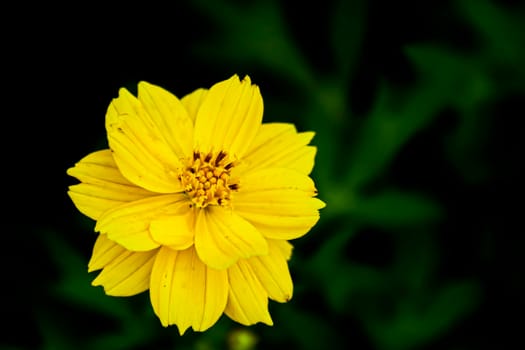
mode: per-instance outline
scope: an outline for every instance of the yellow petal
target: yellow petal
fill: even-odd
[[[316,198],[308,197],[296,190],[271,190],[258,192],[244,193],[240,193],[236,196],[235,209],[237,213],[258,214],[271,216],[288,217],[292,217],[313,216],[318,215],[318,209],[324,207],[324,203]]]
[[[174,194],[172,195],[161,195],[127,203],[118,206],[105,212],[100,218],[96,225],[95,230],[108,235],[108,238],[125,247],[126,249],[134,251],[145,251],[153,249],[160,245],[152,238],[149,231],[151,221],[161,218],[165,218],[168,215],[176,215],[184,213],[187,209],[188,205],[186,196],[182,194]]]
[[[71,186],[68,194],[75,205],[80,212],[94,220],[97,220],[105,211],[109,209],[117,206],[123,203],[123,202],[99,198],[94,201],[93,196],[82,193],[82,189],[85,187],[77,187]]]
[[[67,174],[76,178],[83,183],[70,186],[68,193],[76,206],[82,213],[95,220],[96,220],[107,210],[123,203],[140,199],[156,194],[136,186],[123,177],[116,165],[110,150],[101,150],[90,154],[82,159],[73,167],[67,170]]]
[[[292,255],[293,245],[288,242],[289,241],[281,240],[271,240],[272,245],[278,249],[282,255],[287,261],[290,260],[290,259]]]
[[[157,86],[141,81],[138,85],[138,98],[144,107],[151,120],[152,124],[163,137],[166,142],[180,159],[191,156],[193,150],[193,121],[189,116],[186,109],[178,98],[169,92]]]
[[[251,172],[242,177],[239,187],[239,192],[234,195],[234,208],[235,212],[253,224],[265,237],[284,240],[297,238],[307,233],[315,224],[319,218],[318,210],[326,205],[317,198],[311,198],[316,192],[313,182],[307,175],[288,169],[271,168]]]
[[[238,213],[248,221],[267,238],[276,239],[284,239],[289,240],[298,238],[303,236],[316,224],[319,219],[319,215],[305,216],[297,217],[275,216],[253,213],[244,213]]]
[[[208,90],[203,88],[199,88],[193,92],[183,97],[181,101],[184,107],[185,107],[190,118],[194,124],[196,117],[197,113],[204,99],[207,94]]]
[[[99,234],[96,241],[94,245],[93,252],[90,260],[88,264],[88,272],[92,272],[103,268],[107,265],[117,257],[127,251],[124,247],[121,246],[107,238],[106,234]]]
[[[246,258],[258,255],[267,254],[267,243],[262,234],[249,223],[228,209],[220,207],[209,206],[205,209],[199,211],[197,218],[195,232],[195,247],[200,258],[205,264],[213,268],[220,269],[225,269],[234,263],[240,258]]]
[[[67,174],[76,178],[82,182],[98,184],[102,184],[106,181],[109,181],[113,183],[127,185],[132,185],[128,180],[124,178],[118,169],[112,155],[111,151],[109,149],[106,149],[93,152],[83,158],[73,167],[67,170]]]
[[[151,271],[157,250],[145,252],[131,252],[124,249],[108,239],[103,235],[99,235],[95,247],[92,258],[90,262],[90,269],[95,267],[103,269],[91,284],[95,286],[103,285],[106,294],[116,296],[131,296],[142,292],[148,289]]]
[[[291,253],[291,246],[288,242],[284,241],[269,240],[269,254],[264,256],[253,257],[245,261],[251,266],[254,273],[266,291],[269,297],[274,300],[280,302],[286,302],[291,299],[293,292],[293,284],[288,267],[287,260]]]
[[[243,159],[248,163],[250,170],[254,170],[269,167],[293,169],[304,174],[310,174],[314,165],[314,160],[316,152],[316,148],[312,146],[307,146],[314,136],[314,132],[306,132],[298,133],[292,124],[276,123],[265,123],[261,127],[253,143]]]
[[[134,184],[154,192],[163,193],[170,193],[183,191],[177,176],[182,166],[180,160],[165,139],[159,128],[151,119],[140,102],[125,89],[121,89],[118,97],[111,102],[106,115],[106,127],[110,149],[112,150],[115,161],[124,177]]]
[[[154,311],[159,318],[163,326],[177,324],[181,336],[190,326],[196,331],[203,331],[209,328],[217,321],[224,311],[228,296],[228,278],[226,270],[219,271],[209,268],[200,261],[193,247],[179,252],[166,247],[161,247],[155,261],[152,271],[150,285],[150,297]]]
[[[225,151],[234,158],[240,158],[251,144],[262,122],[263,108],[262,97],[257,86],[251,84],[249,77],[245,77],[243,81],[239,81],[239,76],[235,75],[229,79],[216,84],[210,88],[198,110],[195,122],[195,137],[194,141],[195,149],[205,153],[212,151]]]
[[[182,250],[191,246],[194,241],[194,237],[195,215],[192,209],[188,208],[187,212],[179,215],[173,215],[163,219],[155,220],[151,222],[150,231],[153,239],[162,245],[168,246],[173,249],[178,250]]]
[[[268,325],[274,325],[268,310],[268,296],[264,288],[259,281],[250,264],[244,260],[240,260],[228,269],[228,278],[230,287],[227,305],[225,311],[226,315],[235,321],[244,325],[252,325],[258,322],[262,322]]]
[[[314,182],[309,176],[294,170],[283,168],[266,168],[248,172],[242,176],[240,186],[241,190],[238,192],[241,193],[262,192],[270,190],[279,190],[283,189],[290,190],[294,190],[306,196],[313,196],[317,194]]]

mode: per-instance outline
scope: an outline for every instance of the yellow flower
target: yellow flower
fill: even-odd
[[[138,98],[122,88],[107,110],[106,123],[109,149],[91,153],[67,171],[81,182],[68,188],[70,197],[80,211],[96,221],[95,231],[99,233],[89,265],[89,271],[102,270],[93,282],[95,286],[102,285],[108,295],[131,296],[149,289],[152,306],[163,326],[176,324],[182,335],[189,326],[198,331],[204,331],[213,325],[223,313],[245,326],[260,322],[273,325],[268,309],[268,299],[286,303],[292,296],[293,286],[287,263],[293,248],[288,241],[305,235],[319,219],[318,211],[325,204],[314,196],[318,193],[309,175],[313,167],[316,148],[308,145],[314,134],[310,132],[298,133],[293,125],[281,123],[262,124],[263,102],[258,88],[247,76],[242,82],[236,75],[207,89],[199,89],[180,99],[161,88],[145,82],[138,83]]]

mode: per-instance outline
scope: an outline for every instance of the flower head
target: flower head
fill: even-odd
[[[305,235],[317,221],[324,203],[315,197],[317,192],[309,175],[314,165],[315,147],[308,145],[313,136],[312,132],[298,133],[293,125],[281,123],[262,124],[263,104],[259,90],[247,77],[241,81],[236,75],[207,89],[199,89],[180,99],[161,88],[145,82],[139,82],[137,98],[122,88],[107,110],[106,125],[109,148],[89,154],[67,171],[81,182],[68,188],[70,197],[81,212],[96,221],[95,231],[99,232],[89,264],[89,271],[101,270],[92,285],[102,285],[107,295],[128,296],[149,290],[153,309],[164,326],[176,324],[181,334],[190,327],[197,331],[207,330],[224,314],[245,326],[260,322],[272,325],[268,309],[268,299],[286,303],[292,296],[293,286],[287,263],[293,248],[288,241]]]

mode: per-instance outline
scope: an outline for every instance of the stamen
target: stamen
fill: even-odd
[[[228,159],[227,153],[223,151],[218,152],[216,155],[212,152],[208,153],[204,156],[198,151],[193,152],[193,159],[182,173],[178,177],[181,181],[186,193],[197,208],[203,208],[209,205],[217,205],[228,206],[231,198],[231,192],[239,190],[239,184],[235,183],[229,184],[230,178],[230,172],[235,163],[234,161]]]
[[[225,152],[221,151],[220,151],[215,160],[214,165],[217,166],[218,166],[219,162],[223,159],[225,158],[226,154]]]

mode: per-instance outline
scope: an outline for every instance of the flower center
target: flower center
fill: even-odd
[[[209,205],[218,205],[225,206],[229,204],[231,192],[238,189],[238,183],[230,183],[230,172],[235,162],[229,160],[225,152],[221,151],[216,154],[211,153],[203,154],[199,152],[194,152],[192,160],[179,177],[185,191],[196,207],[203,208]]]

